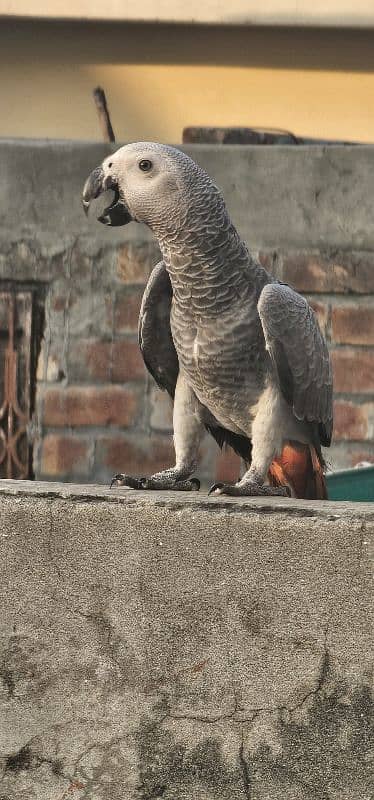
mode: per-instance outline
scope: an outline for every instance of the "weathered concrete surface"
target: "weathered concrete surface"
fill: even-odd
[[[233,220],[251,248],[316,248],[371,250],[374,246],[374,227],[372,211],[372,200],[374,189],[374,146],[349,146],[277,147],[191,145],[181,147],[205,168],[222,189]],[[0,240],[5,236],[7,242],[36,234],[45,247],[76,237],[89,236],[92,249],[94,241],[102,245],[152,237],[143,225],[132,225],[111,230],[97,224],[94,212],[87,221],[82,213],[81,194],[83,183],[90,171],[119,146],[66,141],[50,142],[27,140],[1,140],[0,145],[0,203],[1,211]]]
[[[155,494],[68,485],[2,482],[0,486],[1,598],[0,714],[1,800],[152,800],[345,800],[370,800],[373,783],[373,740],[370,736],[371,704],[370,549],[374,527],[373,505],[277,500],[233,500],[178,493]]]

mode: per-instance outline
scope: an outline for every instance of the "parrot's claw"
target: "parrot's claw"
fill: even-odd
[[[109,488],[118,487],[126,487],[137,490],[165,490],[188,491],[199,491],[200,487],[200,481],[196,478],[192,478],[188,480],[173,478],[166,474],[163,477],[162,473],[149,477],[134,477],[120,473],[113,477]]]
[[[218,483],[214,483],[210,488],[208,492],[208,496],[210,496],[212,494],[218,494],[222,493],[221,491],[224,487],[224,483],[220,482],[216,482]]]
[[[125,486],[129,488],[136,489],[141,489],[145,488],[144,484],[146,481],[146,477],[133,477],[125,474],[119,473],[114,476],[111,482],[110,488],[117,487]]]
[[[192,478],[185,481],[177,481],[173,488],[178,491],[200,491],[200,480],[196,478]]]
[[[208,495],[215,494],[241,497],[250,496],[275,496],[290,497],[291,493],[288,486],[274,487],[267,485],[262,485],[252,481],[244,483],[239,482],[235,484],[227,484],[220,482],[213,484],[209,491]]]

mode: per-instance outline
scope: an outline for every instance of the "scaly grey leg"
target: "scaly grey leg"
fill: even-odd
[[[171,490],[188,491],[197,490],[201,487],[198,479],[191,477],[197,467],[199,446],[204,432],[204,427],[201,417],[201,405],[181,372],[178,377],[174,401],[173,419],[174,443],[176,458],[175,466],[161,471],[149,477],[133,477],[123,473],[118,474],[113,478],[111,486],[126,486],[133,489],[156,490]]]
[[[276,388],[270,387],[266,389],[259,405],[259,409],[253,421],[250,434],[252,441],[252,455],[251,466],[239,481],[234,484],[215,483],[208,493],[223,494],[233,496],[291,496],[289,486],[276,487],[270,486],[265,483],[270,465],[276,454],[281,452],[283,439],[282,430],[282,414],[283,402]]]

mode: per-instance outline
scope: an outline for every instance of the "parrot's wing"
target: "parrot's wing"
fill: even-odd
[[[178,358],[172,337],[170,326],[170,312],[173,293],[169,275],[162,260],[153,268],[145,289],[139,315],[138,334],[139,344],[146,367],[161,389],[166,389],[173,399],[174,396],[179,369]]]
[[[163,261],[160,261],[151,272],[143,297],[139,315],[138,338],[145,365],[161,389],[166,389],[172,398],[174,397],[179,368],[178,358],[172,337],[170,325],[170,313],[173,294],[171,282]],[[245,461],[249,462],[251,453],[251,442],[246,436],[242,436],[208,421],[205,426],[221,448],[226,444],[233,448]]]
[[[279,379],[282,394],[293,409],[295,416],[299,419],[318,424],[320,442],[327,447],[331,442],[333,421],[332,398],[332,375],[331,364],[326,343],[321,333],[314,312],[304,298],[285,284],[275,283],[266,285],[261,293],[258,305],[258,309],[264,333],[267,348]]]

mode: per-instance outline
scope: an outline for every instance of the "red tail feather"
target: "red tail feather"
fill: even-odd
[[[295,497],[307,499],[327,499],[327,490],[321,461],[313,445],[304,445],[290,440],[284,447],[280,456],[275,459],[270,466],[268,475],[271,485],[275,486],[288,485]]]

